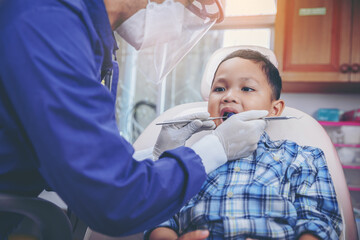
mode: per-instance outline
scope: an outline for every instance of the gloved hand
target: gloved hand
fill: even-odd
[[[167,150],[176,148],[184,145],[186,140],[190,138],[194,133],[199,132],[205,130],[211,130],[215,128],[215,123],[212,121],[201,121],[195,119],[206,119],[211,115],[207,112],[201,112],[187,115],[172,119],[173,120],[193,120],[192,122],[185,124],[181,124],[163,125],[159,135],[156,143],[154,147],[153,154],[155,160],[159,158],[162,153]]]
[[[265,129],[266,125],[266,121],[258,118],[265,117],[268,113],[268,111],[262,110],[253,110],[239,113],[232,116],[216,128],[213,132],[214,135],[218,137],[225,151],[228,160],[233,160],[249,156],[257,147],[257,144],[261,136]]]

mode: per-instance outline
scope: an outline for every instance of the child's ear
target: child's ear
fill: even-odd
[[[280,116],[282,113],[285,107],[285,104],[283,100],[281,99],[277,100],[272,102],[272,106],[271,110],[269,114],[269,116]]]

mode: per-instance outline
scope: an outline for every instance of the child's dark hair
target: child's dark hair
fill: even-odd
[[[267,57],[260,53],[260,52],[248,49],[242,49],[235,51],[230,54],[223,59],[218,66],[218,68],[224,62],[230,59],[237,57],[250,60],[256,63],[259,63],[262,69],[266,75],[267,77],[268,82],[271,88],[273,93],[272,95],[274,100],[278,100],[280,97],[280,95],[282,87],[282,80],[281,78],[278,70],[274,65]],[[218,69],[216,69],[214,76],[215,78],[215,75]]]

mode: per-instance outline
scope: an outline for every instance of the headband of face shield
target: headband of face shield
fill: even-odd
[[[147,79],[156,83],[160,83],[175,66],[194,46],[213,25],[223,19],[223,10],[218,0],[187,0],[184,2],[190,2],[186,6],[178,0],[166,0],[160,4],[153,2],[149,2],[146,8],[140,10],[124,22],[116,31],[124,39],[136,49],[139,51],[137,64],[139,69]]]

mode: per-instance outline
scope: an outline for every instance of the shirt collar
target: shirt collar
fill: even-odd
[[[265,132],[264,131],[260,138],[259,143],[263,143],[267,148],[276,149],[280,149],[283,144],[284,144],[285,140],[271,140],[269,135]]]

